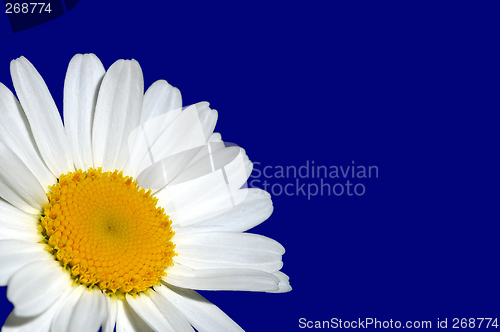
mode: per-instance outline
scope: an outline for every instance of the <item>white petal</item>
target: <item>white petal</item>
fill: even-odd
[[[101,324],[107,318],[108,312],[108,304],[106,300],[106,296],[98,290],[94,289],[90,291],[86,287],[79,285],[81,286],[76,286],[64,304],[56,315],[52,325],[52,331],[70,332],[91,331],[98,331]]]
[[[41,155],[48,167],[55,176],[74,170],[69,142],[65,133],[59,113],[55,104],[45,83],[40,75],[29,61],[23,57],[11,62],[11,74],[16,92],[30,124],[33,135]]]
[[[17,155],[0,140],[0,154],[2,157],[2,161],[0,164],[0,196],[21,210],[33,214],[40,212],[43,205],[48,202],[44,190],[36,178]]]
[[[221,169],[197,179],[175,185],[169,185],[164,189],[155,195],[159,199],[158,205],[164,208],[170,216],[174,225],[184,225],[206,219],[213,216],[224,212],[232,208],[232,202],[225,181],[223,173]]]
[[[0,83],[0,140],[4,142],[23,162],[35,176],[41,184],[45,191],[48,192],[48,186],[55,183],[56,179],[46,166],[41,157],[35,142],[29,126],[28,121],[21,106],[15,97],[9,89]]]
[[[69,323],[69,332],[92,331],[98,331],[100,326],[105,320],[108,314],[106,296],[100,291],[96,289],[91,290],[85,289],[75,306],[75,308]]]
[[[174,331],[194,331],[187,319],[184,316],[169,300],[155,291],[150,291],[150,298],[173,327]],[[161,286],[155,286],[156,289]]]
[[[217,170],[222,169],[232,163],[235,165],[241,165],[246,156],[244,150],[238,147],[231,147],[219,150],[213,153],[209,153],[192,165],[184,170],[170,185],[174,185],[194,180],[209,174]]]
[[[93,167],[91,142],[92,138],[92,125],[99,88],[103,77],[105,73],[105,69],[99,59],[93,54],[77,54],[71,59],[67,72],[64,85],[64,116],[66,132],[70,142],[73,154],[74,163],[77,169],[87,170],[89,167]]]
[[[218,113],[215,109],[210,109],[208,102],[201,102],[192,106],[196,106],[201,126],[202,127],[205,139],[207,141],[213,132],[218,118]]]
[[[151,144],[155,142],[162,133],[174,120],[182,112],[182,103],[179,90],[173,87],[164,80],[159,80],[154,83],[146,92],[144,96],[140,124],[140,126],[133,130],[129,138],[129,148],[130,152],[125,169],[125,174],[130,174],[135,177],[149,164],[139,169],[145,156],[150,155]]]
[[[222,142],[220,133],[213,133],[209,138],[206,145],[191,161],[186,168],[189,167],[196,162],[202,158],[217,151],[225,148],[225,146],[224,142]]]
[[[38,232],[37,224],[38,226],[38,217],[35,215],[29,214],[18,209],[4,200],[0,198],[0,240],[14,239],[36,243],[43,239]]]
[[[49,308],[61,295],[65,289],[71,285],[69,273],[62,270],[62,266],[56,260],[51,261],[41,261],[28,264],[16,272],[10,279],[7,294],[8,299],[14,304],[16,315],[21,316],[33,316],[41,313]]]
[[[164,281],[172,285],[184,288],[203,290],[233,290],[256,291],[273,291],[278,290],[279,278],[269,273],[257,270],[229,268],[211,269],[204,269],[196,270],[185,267],[180,264],[176,264],[166,269],[167,276],[163,277]]]
[[[163,124],[168,125],[179,114],[182,107],[182,100],[180,91],[164,80],[158,80],[149,87],[144,96],[143,105],[143,111],[141,117],[141,123],[144,123],[160,115],[169,113],[169,121]],[[171,115],[171,111],[175,111]]]
[[[96,106],[92,134],[93,163],[97,167],[102,166],[104,171],[119,169],[123,169],[129,153],[128,146],[129,135],[139,126],[142,106],[143,90],[144,83],[141,69],[137,61],[118,60],[109,69],[105,75],[100,88]]]
[[[223,213],[202,221],[180,228],[175,229],[176,235],[181,235],[202,232],[220,231],[237,232],[243,232],[254,227],[269,218],[273,211],[273,207],[270,195],[261,189],[251,188],[243,201],[238,205]]]
[[[167,187],[156,194],[158,204],[166,209],[176,227],[184,227],[208,219],[225,212],[244,201],[248,190],[239,190],[247,177],[245,165],[246,154],[238,146],[217,151],[201,159],[178,175]]]
[[[224,178],[225,180],[223,186],[227,186],[231,193],[236,192],[241,188],[249,176],[250,174],[245,166],[248,162],[248,158],[244,150],[238,147],[230,147],[228,148],[220,149],[212,153],[210,153],[183,171],[170,185],[175,185],[197,179],[209,174],[220,169],[224,174]],[[239,204],[240,202],[236,200],[235,205]],[[209,145],[211,148],[212,144]]]
[[[189,323],[195,327],[200,332],[223,331],[244,331],[220,309],[208,301],[196,292],[188,289],[183,289],[169,285],[160,287],[156,286],[154,288],[157,292],[171,303],[185,316]]]
[[[139,316],[145,322],[155,331],[178,331],[174,329],[174,328],[163,314],[153,302],[146,294],[142,294],[138,295],[134,298],[127,294],[126,299],[131,307]]]
[[[273,274],[280,279],[279,286],[278,284],[279,288],[277,291],[270,291],[270,293],[281,293],[290,292],[292,289],[289,283],[289,277],[283,273],[279,271],[275,272]]]
[[[181,172],[186,168],[186,166],[200,150],[200,148],[194,148],[181,152],[154,163],[145,169],[137,176],[137,180],[140,186],[148,189],[152,189],[153,194],[163,188]]]
[[[140,332],[153,331],[134,311],[126,301],[118,300],[117,303],[116,332]]]
[[[41,314],[37,316],[33,317],[22,317],[16,314],[16,310],[13,310],[7,319],[3,327],[2,328],[2,332],[45,332],[50,330],[51,324],[53,320],[55,315],[59,309],[64,303],[71,292],[73,288],[69,287],[66,287],[62,295],[45,311]]]
[[[108,313],[108,315],[102,327],[102,332],[112,332],[115,330],[115,326],[117,317],[118,304],[117,302],[122,300],[117,300],[117,299],[106,296],[105,299],[107,303]]]
[[[29,219],[31,223],[31,218],[24,218],[27,216],[33,217],[37,217],[37,215],[31,214],[29,214],[20,210],[16,207],[4,200],[0,198],[0,210],[1,212],[9,215],[9,216],[22,218],[24,222],[25,221]]]
[[[80,298],[82,294],[86,289],[84,286],[77,286],[73,287],[72,291],[69,295],[64,303],[59,309],[54,318],[52,322],[51,331],[54,332],[65,332],[69,331],[69,326],[71,322],[72,316],[80,314],[76,310],[76,305]]]
[[[221,134],[219,133],[214,133],[209,137],[208,141],[211,142],[217,143],[218,142],[222,142]]]
[[[25,241],[33,243],[36,243],[42,240],[42,238],[35,227],[25,227],[16,225],[14,226],[0,224],[0,240],[9,240],[9,239]]]
[[[285,250],[279,243],[269,238],[260,235],[245,233],[214,232],[210,233],[201,233],[179,236],[176,234],[172,240],[176,245],[175,252],[179,255],[174,258],[174,262],[195,269],[224,268],[241,268],[254,269],[272,273],[279,270],[282,266],[282,262],[281,258]]]
[[[26,265],[33,262],[51,259],[51,255],[44,249],[45,245],[44,244],[28,242],[16,240],[4,240],[0,242],[0,285],[5,286],[14,273]]]
[[[205,157],[205,161],[201,162],[196,166],[199,171],[203,169],[207,172],[210,168],[217,169],[223,167],[224,171],[232,177],[230,182],[232,191],[243,187],[246,189],[245,182],[252,172],[253,165],[246,155],[244,150],[240,148],[234,143],[224,143],[221,139],[221,135],[218,133],[213,133],[209,138],[206,148],[201,151],[191,162],[188,166],[189,167]],[[188,171],[181,176],[187,175],[192,178]],[[217,152],[221,150],[225,152]]]
[[[214,129],[205,127],[217,117],[217,112],[212,110],[204,103],[200,103],[184,109],[171,123],[169,114],[178,112],[174,111],[160,115],[144,123],[131,137],[129,144],[133,152],[131,155],[134,159],[132,164],[136,164],[133,169],[135,173],[139,173],[158,162],[166,158],[194,149],[200,149],[205,145],[209,135],[208,131]],[[163,186],[172,180],[172,178],[166,178]],[[196,155],[197,151],[193,152],[191,159]],[[190,159],[185,162],[184,167],[189,163]],[[136,150],[139,145],[139,151]]]

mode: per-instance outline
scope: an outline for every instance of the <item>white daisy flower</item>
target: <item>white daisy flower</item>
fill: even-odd
[[[273,212],[269,194],[261,190],[242,188],[253,168],[244,150],[236,146],[226,147],[218,133],[213,133],[218,114],[204,102],[183,109],[180,92],[165,81],[156,81],[144,95],[142,70],[136,61],[118,60],[106,71],[98,58],[92,54],[78,54],[70,62],[64,84],[64,126],[45,82],[29,61],[23,57],[11,62],[11,74],[19,102],[8,88],[0,83],[0,286],[8,285],[7,297],[15,306],[1,331],[98,331],[137,331],[201,331],[240,331],[240,327],[219,309],[193,290],[229,290],[283,292],[291,290],[287,276],[281,272],[284,249],[278,242],[263,236],[244,232],[267,219]]]

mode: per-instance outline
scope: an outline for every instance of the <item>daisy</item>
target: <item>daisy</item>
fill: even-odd
[[[136,61],[117,60],[107,71],[94,54],[77,54],[70,62],[64,84],[64,126],[45,82],[30,62],[22,57],[11,62],[11,73],[18,100],[5,85],[0,83],[0,286],[8,285],[7,297],[15,306],[1,331],[98,331],[149,331],[227,331],[241,331],[240,327],[218,308],[199,295],[195,290],[230,290],[284,292],[291,291],[287,276],[281,272],[284,249],[279,243],[266,237],[244,232],[269,218],[273,208],[269,194],[259,189],[247,189],[244,185],[252,170],[252,165],[242,148],[225,146],[219,133],[213,133],[218,114],[206,102],[183,108],[179,90],[162,80],[155,82],[144,94],[142,70]]]

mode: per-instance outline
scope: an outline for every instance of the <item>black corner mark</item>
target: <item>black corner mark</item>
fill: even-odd
[[[75,7],[79,0],[64,0],[64,4],[62,0],[4,0],[4,12],[8,16],[11,27],[14,33],[21,31],[40,25],[56,18],[64,14],[65,10],[64,5],[67,12],[68,11]]]

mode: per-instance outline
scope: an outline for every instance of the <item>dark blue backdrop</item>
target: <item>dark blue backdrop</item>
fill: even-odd
[[[449,329],[453,318],[499,317],[500,309],[500,2],[259,2],[155,2],[82,1],[70,11],[51,22],[13,34],[3,10],[0,14],[0,81],[12,89],[8,62],[24,54],[38,69],[51,90],[57,105],[62,108],[63,83],[67,64],[75,53],[96,53],[107,69],[117,58],[137,59],[143,68],[146,87],[158,79],[166,79],[181,90],[185,105],[207,100],[219,113],[217,130],[225,140],[243,146],[261,173],[266,165],[274,176],[253,178],[274,185],[274,212],[270,219],[252,231],[279,240],[286,248],[283,271],[289,275],[293,291],[285,294],[229,292],[202,292],[205,297],[216,304],[248,331],[300,331],[299,319],[316,320],[372,318],[382,320],[430,320],[435,328],[437,320],[448,318]],[[279,178],[273,174],[278,166],[298,168],[314,161],[314,166],[378,166],[378,178],[349,180],[364,185],[365,195],[318,195],[307,198],[307,190],[323,184],[345,184],[347,179]],[[0,324],[4,321],[12,307],[0,288]],[[287,183],[289,195],[278,193]],[[295,186],[305,184],[306,196]]]

